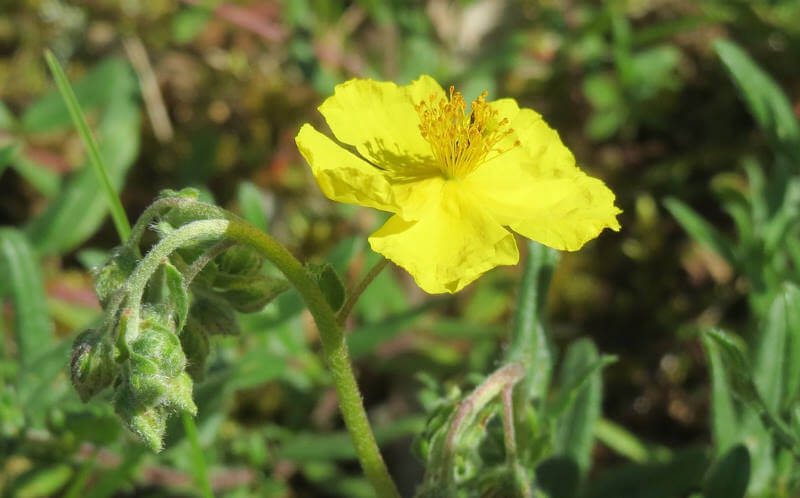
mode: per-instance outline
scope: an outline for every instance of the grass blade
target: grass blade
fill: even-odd
[[[111,183],[107,169],[104,165],[97,146],[75,95],[64,72],[52,52],[46,51],[45,58],[59,90],[68,108],[71,117],[80,135],[88,154],[90,163],[106,195],[111,216],[121,240],[126,241],[130,233],[130,225],[121,202]]]
[[[204,498],[213,498],[214,496],[209,479],[204,455],[200,446],[197,428],[192,415],[183,412],[182,417],[183,425],[191,446],[192,464],[192,468],[196,481],[202,492]]]

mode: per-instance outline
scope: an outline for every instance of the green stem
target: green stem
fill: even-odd
[[[185,431],[191,445],[193,462],[193,468],[196,480],[198,485],[201,489],[204,498],[214,498],[212,487],[209,479],[205,459],[199,441],[197,429],[193,417],[189,414],[185,412],[181,414]]]
[[[89,162],[95,173],[102,189],[104,190],[112,219],[122,241],[127,241],[131,228],[118,195],[112,185],[98,148],[81,108],[65,74],[52,52],[48,50],[45,53],[45,58],[58,88],[87,151]]]
[[[347,299],[338,313],[337,320],[340,325],[344,325],[353,308],[362,294],[369,285],[388,264],[389,260],[381,256],[380,260],[372,267],[369,271],[348,293]]]
[[[499,369],[489,376],[468,396],[462,400],[448,422],[449,430],[440,447],[435,450],[438,458],[431,459],[437,463],[433,468],[429,468],[426,480],[430,483],[439,483],[444,482],[448,486],[452,486],[454,477],[453,466],[454,456],[462,434],[462,429],[469,427],[470,423],[480,411],[493,399],[506,389],[511,388],[524,377],[525,372],[523,366],[518,363],[509,363]],[[514,443],[512,452],[517,450]]]
[[[346,426],[350,434],[364,472],[379,497],[399,498],[399,493],[386,467],[369,424],[352,367],[343,331],[334,312],[328,304],[320,289],[300,262],[281,245],[270,236],[245,222],[237,220],[230,220],[227,237],[255,248],[275,265],[297,289],[303,298],[317,325],[321,339],[324,358],[330,371],[339,400],[339,406]]]
[[[160,264],[176,249],[190,243],[209,239],[224,238],[252,246],[277,267],[301,294],[318,327],[323,348],[323,355],[330,371],[339,400],[340,409],[346,426],[351,436],[360,462],[367,478],[371,483],[379,497],[396,498],[400,496],[388,472],[370,427],[350,361],[343,331],[320,289],[301,263],[273,238],[244,221],[233,218],[195,221],[180,227],[163,239],[144,257],[128,280],[127,325],[124,338],[126,343],[138,335],[139,315],[140,304],[147,281]]]

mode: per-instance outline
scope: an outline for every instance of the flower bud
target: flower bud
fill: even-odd
[[[219,295],[238,311],[244,313],[251,313],[259,311],[271,301],[290,287],[289,283],[284,279],[262,276],[254,277],[242,277],[230,282]]]
[[[116,373],[116,367],[112,354],[112,347],[108,341],[104,340],[104,336],[97,331],[90,329],[80,334],[75,340],[73,344],[70,368],[70,374],[71,380],[82,401],[86,402],[98,392],[110,385]]]
[[[131,351],[154,362],[157,366],[159,374],[171,378],[177,376],[186,367],[186,357],[181,348],[180,341],[174,330],[175,325],[169,313],[162,308],[153,306],[144,308],[139,328],[139,335],[130,344]]]
[[[197,408],[193,400],[193,382],[188,373],[182,372],[180,375],[172,379],[167,382],[167,391],[166,396],[162,403],[163,406],[176,412],[181,412],[190,414],[194,416],[197,412]]]
[[[209,338],[205,328],[202,324],[195,319],[190,318],[183,329],[180,333],[180,341],[187,360],[186,370],[193,379],[199,380],[203,378],[205,363],[210,350]]]
[[[159,192],[157,199],[174,198],[179,198],[193,200],[198,200],[200,193],[196,188],[188,187],[179,190],[169,189],[164,189]]]
[[[230,248],[217,258],[218,267],[220,272],[235,275],[251,276],[256,275],[263,265],[264,259],[257,251],[247,246],[235,246]]]
[[[154,405],[163,397],[167,389],[166,383],[167,377],[162,374],[157,363],[149,358],[132,352],[128,360],[128,369],[123,376],[122,386],[118,389],[129,391],[129,400],[135,407],[145,407]]]
[[[196,326],[202,327],[208,336],[219,335],[237,335],[240,331],[234,312],[230,304],[226,300],[210,296],[197,297],[190,309],[188,321],[194,321]]]
[[[119,246],[114,249],[105,265],[94,270],[95,290],[98,298],[102,306],[106,307],[111,296],[121,288],[126,282],[131,273],[135,270],[138,261],[132,249],[124,245]]]
[[[150,406],[142,408],[134,406],[127,397],[123,395],[114,397],[114,405],[115,411],[130,431],[149,446],[155,452],[159,452],[163,447],[163,437],[166,430],[166,424],[169,413],[164,407],[158,406]]]

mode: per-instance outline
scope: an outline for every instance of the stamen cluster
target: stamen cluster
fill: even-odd
[[[433,94],[427,99],[414,106],[420,117],[420,133],[430,144],[438,165],[444,175],[450,178],[462,178],[480,166],[492,152],[501,154],[510,150],[497,147],[502,139],[513,133],[507,118],[498,121],[498,111],[490,106],[485,100],[488,92],[484,91],[477,99],[472,102],[470,112],[466,113],[466,106],[463,96],[451,86],[449,90],[449,97],[438,98]],[[518,141],[511,147],[519,145]]]

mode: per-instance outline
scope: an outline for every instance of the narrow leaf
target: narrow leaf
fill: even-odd
[[[740,444],[732,448],[717,462],[713,465],[706,479],[703,492],[704,498],[741,498],[745,496],[750,478],[750,456],[746,447]]]
[[[594,438],[594,426],[600,415],[601,408],[602,384],[600,369],[594,369],[583,383],[578,377],[584,366],[597,363],[600,358],[596,347],[590,339],[584,338],[573,343],[569,348],[566,353],[560,376],[561,384],[567,386],[576,384],[580,382],[582,386],[575,395],[574,401],[557,422],[557,431],[555,441],[556,450],[559,454],[572,458],[577,464],[581,473],[585,474],[589,467]]]
[[[184,284],[184,278],[180,271],[170,263],[164,263],[165,271],[165,281],[167,289],[169,293],[169,300],[176,324],[176,329],[179,334],[185,324],[189,309],[189,296],[186,288]]]
[[[18,230],[11,228],[0,228],[0,280],[4,280],[4,286],[13,303],[15,315],[15,336],[20,360],[24,368],[32,366],[33,358],[53,341],[53,326],[47,308],[47,300],[37,258],[28,241]]]
[[[733,388],[722,359],[722,354],[716,342],[705,333],[702,338],[710,369],[711,383],[711,430],[716,454],[721,455],[742,438],[739,432],[739,423],[733,399]]]
[[[720,39],[714,43],[714,48],[732,77],[755,120],[769,138],[776,150],[790,158],[796,163],[800,162],[800,128],[789,100],[772,78],[765,72],[740,48],[732,42]]]
[[[511,335],[511,340],[506,355],[506,362],[519,362],[526,366],[526,375],[516,390],[518,394],[517,404],[524,405],[531,399],[542,397],[546,393],[552,367],[552,360],[543,327],[543,311],[552,274],[558,259],[558,252],[535,242],[529,240],[527,258],[525,263]]]
[[[689,206],[676,198],[669,198],[664,201],[664,205],[687,233],[696,241],[700,244],[716,253],[731,263],[736,263],[732,242],[725,237],[714,227]]]
[[[130,233],[131,228],[123,207],[110,178],[108,170],[104,163],[98,148],[76,96],[64,72],[52,52],[46,51],[45,58],[59,90],[66,104],[73,122],[79,133],[88,154],[90,164],[106,197],[111,215],[118,233],[122,242],[126,241]]]

